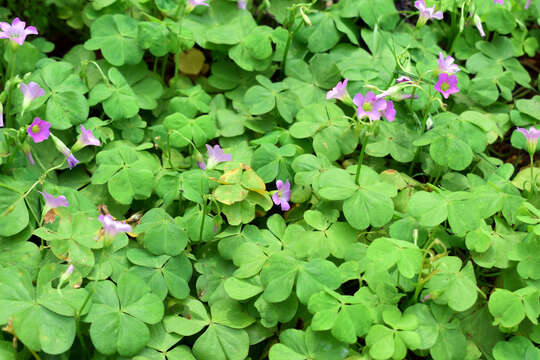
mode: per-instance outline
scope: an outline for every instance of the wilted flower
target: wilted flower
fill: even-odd
[[[533,155],[536,151],[537,144],[540,137],[540,131],[533,127],[530,127],[529,130],[528,130],[524,128],[517,127],[517,129],[516,130],[524,135],[527,141],[528,152]]]
[[[49,122],[39,119],[41,118],[36,117],[31,125],[27,128],[27,132],[33,139],[35,143],[39,143],[49,138],[50,134],[50,128],[51,124]]]
[[[73,152],[77,151],[87,146],[99,146],[101,145],[100,141],[96,138],[93,135],[91,130],[86,130],[84,126],[85,125],[81,125],[81,134],[76,143],[74,144],[73,148]]]
[[[457,79],[456,75],[449,75],[445,73],[441,73],[439,76],[438,81],[435,86],[435,90],[440,92],[446,100],[451,94],[459,92],[459,90],[457,87]]]
[[[204,170],[207,168],[211,169],[219,163],[223,162],[232,161],[232,154],[225,154],[221,147],[218,145],[211,146],[206,144],[208,155],[208,161],[206,165],[201,161],[197,162],[199,167]]]
[[[441,72],[446,73],[453,74],[459,71],[459,67],[455,64],[453,64],[454,62],[454,58],[450,56],[447,56],[446,59],[442,53],[443,52],[439,52],[439,58],[437,61],[439,65],[438,70]]]
[[[70,206],[65,196],[61,195],[55,198],[54,196],[50,194],[45,191],[41,192],[42,191],[38,191],[43,197],[45,200],[45,206],[50,209],[54,209],[60,207],[66,207]]]
[[[107,214],[108,215],[99,215],[98,220],[102,223],[104,231],[104,235],[113,238],[119,233],[132,232],[132,226],[123,222],[119,221],[115,221],[111,215]]]
[[[425,2],[424,0],[419,0],[415,1],[414,6],[419,10],[420,16],[418,21],[418,25],[422,25],[426,23],[428,19],[434,19],[441,20],[443,19],[443,15],[442,11],[435,11],[435,6],[428,8],[426,7]]]
[[[386,100],[382,99],[377,99],[373,92],[369,92],[364,96],[360,93],[355,95],[353,100],[354,104],[358,107],[357,112],[358,118],[361,119],[367,116],[371,121],[379,120],[381,116],[381,111],[385,110],[386,106]]]
[[[22,21],[21,22],[19,18],[15,18],[11,24],[4,22],[0,22],[0,29],[3,31],[0,31],[0,39],[9,39],[15,42],[19,45],[23,45],[24,42],[27,36],[32,34],[37,36],[38,32],[34,26],[29,26],[25,28],[26,23]]]
[[[54,143],[56,148],[67,158],[68,165],[70,169],[70,170],[80,162],[74,157],[74,156],[69,148],[59,139],[55,136],[51,134],[51,137]]]
[[[481,37],[485,37],[486,35],[484,31],[482,23],[480,18],[476,13],[473,18],[474,20],[475,25],[477,28],[481,36]]]
[[[276,183],[277,191],[273,194],[272,199],[275,205],[280,205],[282,210],[283,211],[287,211],[291,208],[288,202],[290,200],[291,192],[288,178],[284,184],[282,180],[277,180]]]
[[[428,130],[432,129],[433,125],[433,119],[431,117],[428,117],[427,121],[426,119],[426,129]]]
[[[346,88],[348,81],[348,79],[344,79],[344,81],[342,81],[338,82],[334,88],[327,92],[326,97],[327,100],[334,98],[334,99],[343,100],[347,97],[349,97],[349,95]]]
[[[38,83],[32,81],[27,84],[21,83],[20,85],[20,89],[24,96],[23,103],[22,108],[23,106],[23,110],[28,108],[28,107],[32,101],[41,96],[45,95],[45,93]]]

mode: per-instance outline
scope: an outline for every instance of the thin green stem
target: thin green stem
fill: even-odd
[[[534,174],[534,154],[532,153],[529,154],[530,158],[530,163],[531,187],[531,191],[536,191],[536,186]]]
[[[27,347],[28,351],[31,353],[35,360],[41,360],[40,356],[37,353],[31,349]]]
[[[358,161],[356,174],[355,177],[355,184],[359,184],[358,183],[360,177],[361,169],[365,153],[365,149],[367,144],[368,136],[368,134],[366,134],[363,139],[362,144],[362,146]]]
[[[165,55],[162,64],[161,73],[161,77],[165,82],[165,76],[168,60],[168,55]]]
[[[9,128],[13,126],[12,121],[10,114],[11,108],[10,110],[11,104],[11,95],[10,97],[11,87],[12,85],[10,81],[8,88],[6,89],[7,93],[7,97],[5,111],[4,113],[6,122],[5,126]],[[11,80],[13,78],[13,74],[15,69],[16,57],[17,53],[16,49],[12,49],[12,54],[11,59],[8,65],[8,76],[6,80],[6,82]]]
[[[205,219],[207,207],[207,201],[203,194],[203,203],[202,216],[200,229],[199,240],[200,241],[202,242],[203,238],[203,234],[204,230]],[[204,185],[202,179],[201,180],[201,193],[205,194],[204,193]]]
[[[104,73],[100,66],[94,61],[92,60],[88,62],[90,63],[97,67],[97,68],[105,82],[107,87],[110,87],[110,83],[107,77]]]

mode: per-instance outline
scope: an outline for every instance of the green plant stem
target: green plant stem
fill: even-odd
[[[206,212],[207,208],[207,201],[203,194],[203,202],[202,217],[199,236],[199,241],[202,241],[203,237],[204,228]],[[202,180],[201,181],[201,193],[205,192],[204,191],[204,188]]]
[[[37,353],[31,349],[27,347],[28,351],[31,353],[35,360],[41,360],[40,356]]]
[[[536,187],[534,173],[534,154],[532,153],[529,154],[530,158],[530,163],[531,187],[531,191],[536,191]]]
[[[361,169],[365,153],[365,149],[367,144],[368,136],[367,134],[363,137],[362,146],[357,165],[357,168],[355,178],[355,184],[359,184],[358,183],[360,177]]]
[[[110,87],[110,83],[107,77],[104,73],[103,71],[97,62],[93,61],[89,61],[89,63],[91,63],[95,66],[96,66],[101,75],[104,80],[105,83],[107,87]]]
[[[286,66],[288,54],[292,41],[293,36],[298,30],[302,24],[302,22],[300,22],[296,27],[295,29],[291,31],[289,27],[288,30],[288,36],[284,51],[281,67],[281,72],[284,76],[286,71]]]
[[[181,31],[182,33],[182,26],[185,15],[185,7],[180,5],[179,9],[175,15],[178,20],[179,30],[179,38],[183,37],[182,36]],[[175,67],[173,79],[176,80],[178,76],[179,72],[180,59],[180,55],[182,51],[182,46],[180,45],[178,50],[176,54],[175,55]]]
[[[162,64],[161,73],[161,77],[165,82],[165,76],[168,60],[168,55],[165,55]]]
[[[7,94],[6,92],[7,97],[5,110],[4,115],[5,113],[5,126],[8,128],[13,127],[12,120],[10,115],[11,99],[10,93],[12,84],[10,83],[7,89],[6,88]],[[10,61],[8,65],[8,77],[6,78],[6,82],[11,80],[13,78],[13,74],[15,69],[15,65],[17,52],[16,50],[12,50],[12,55]]]

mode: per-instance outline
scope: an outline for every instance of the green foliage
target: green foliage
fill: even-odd
[[[16,16],[40,32],[26,36],[23,46],[8,38],[0,39],[0,256],[0,359],[153,360],[384,360],[388,359],[489,360],[540,359],[540,171],[534,153],[540,146],[515,128],[540,127],[540,106],[538,65],[540,1],[510,0],[426,1],[426,5],[444,13],[443,19],[423,19],[412,1],[368,0],[311,1],[289,0],[254,1],[210,0],[198,5],[186,0],[48,0],[44,3],[8,0],[0,6],[0,20],[10,23]],[[444,73],[456,79],[458,91],[445,98],[436,85]],[[36,143],[35,117],[49,123],[51,135]],[[25,88],[34,81],[44,92],[30,102]],[[372,94],[385,109],[373,111]]]

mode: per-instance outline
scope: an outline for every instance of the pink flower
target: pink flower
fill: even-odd
[[[517,129],[516,130],[524,135],[527,141],[528,150],[530,154],[534,154],[536,151],[537,144],[540,137],[540,130],[537,129],[533,127],[530,127],[529,130],[523,128],[517,127]]]
[[[392,100],[388,100],[390,101],[387,101],[386,106],[384,110],[383,115],[389,122],[393,122],[395,118],[396,112],[394,105]]]
[[[344,81],[342,81],[338,82],[336,86],[331,90],[327,92],[326,97],[327,100],[334,98],[335,99],[342,100],[348,96],[348,93],[346,88],[348,81],[348,79],[344,79]]]
[[[494,4],[504,4],[504,0],[494,0]]]
[[[527,1],[524,8],[527,10],[530,6],[531,4],[531,0],[527,0]]]
[[[284,184],[283,181],[279,180],[276,181],[276,186],[278,190],[272,195],[272,199],[275,205],[280,205],[283,212],[284,211],[288,211],[290,208],[290,204],[287,202],[290,200],[291,192],[288,178]]]
[[[22,21],[21,22],[19,18],[15,18],[11,24],[4,22],[0,22],[0,29],[3,31],[0,31],[0,39],[9,39],[15,42],[19,45],[23,45],[24,42],[27,36],[32,34],[34,35],[38,35],[38,31],[34,26],[30,26],[25,28],[26,23]]]
[[[104,230],[105,235],[110,237],[114,237],[119,233],[132,232],[132,227],[124,222],[114,220],[111,215],[99,215],[98,220],[102,223]]]
[[[219,163],[223,162],[232,161],[232,154],[225,154],[221,147],[218,145],[214,145],[214,147],[210,146],[211,145],[206,144],[208,155],[208,161],[207,165],[202,161],[198,161],[198,165],[201,169],[205,170],[207,167],[211,169]]]
[[[21,83],[20,85],[20,89],[23,94],[24,99],[23,100],[23,109],[29,108],[28,107],[32,101],[41,96],[45,95],[45,93],[38,83],[32,81],[27,84]]]
[[[101,145],[100,141],[96,138],[93,135],[91,130],[86,130],[84,126],[85,125],[81,125],[81,134],[77,141],[74,145],[72,151],[74,152],[79,150],[87,146],[99,146]]]
[[[40,192],[42,191],[38,191],[43,197],[45,200],[45,206],[50,209],[54,209],[60,207],[66,207],[70,206],[65,196],[61,195],[56,198],[52,195],[46,192],[47,191]]]
[[[35,165],[35,161],[34,160],[31,152],[29,151],[25,153],[30,164],[31,165]]]
[[[426,20],[433,19],[441,20],[443,19],[443,15],[442,11],[435,11],[435,6],[431,7],[432,8],[427,8],[424,0],[418,0],[414,2],[414,6],[418,9],[420,14],[419,23],[423,24],[428,21]]]
[[[31,125],[27,128],[27,132],[33,139],[35,143],[39,143],[49,138],[50,132],[50,128],[51,124],[46,121],[41,120],[40,118],[36,117]]]
[[[454,58],[450,56],[447,56],[446,59],[442,53],[443,52],[439,52],[439,58],[437,61],[439,65],[439,67],[438,68],[440,72],[451,74],[457,73],[459,71],[459,67],[455,64],[453,64],[454,60]]]
[[[387,104],[385,99],[377,99],[373,92],[369,92],[364,96],[359,93],[355,95],[353,100],[354,104],[358,107],[357,112],[358,118],[361,119],[367,116],[371,121],[379,120],[381,116],[381,111],[385,110]]]
[[[0,127],[3,127],[4,125],[4,120],[3,113],[4,112],[0,111]]]
[[[439,76],[438,81],[434,87],[436,91],[439,91],[443,96],[446,99],[452,94],[459,92],[459,90],[457,87],[457,79],[456,75],[449,75],[445,73],[441,73]]]

